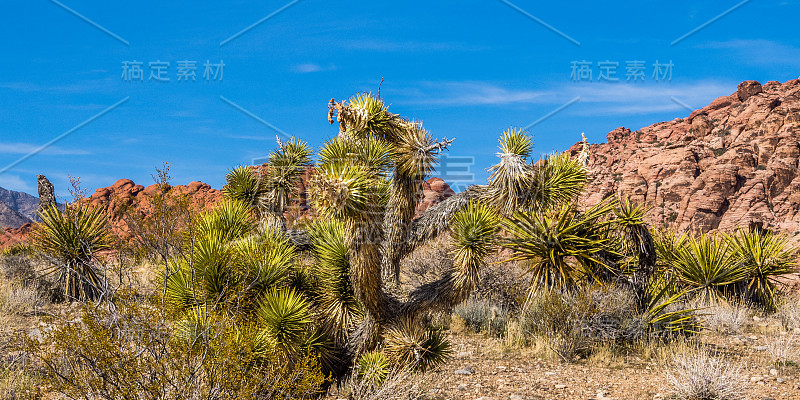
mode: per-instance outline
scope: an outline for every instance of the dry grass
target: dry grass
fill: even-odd
[[[633,352],[643,359],[653,362],[659,365],[668,365],[677,356],[698,351],[698,338],[689,338],[682,336],[677,336],[668,341],[658,339],[651,339],[641,340],[633,346]]]
[[[6,334],[12,332],[21,326],[24,317],[35,312],[35,311],[47,303],[40,295],[37,289],[23,283],[17,281],[0,278],[0,320],[0,334]]]
[[[429,383],[431,378],[429,374],[427,375],[415,373],[407,370],[401,370],[390,374],[382,384],[378,386],[372,385],[366,380],[359,379],[357,373],[353,373],[343,382],[330,390],[326,398],[329,399],[338,399],[345,398],[351,400],[413,400],[424,399],[426,393],[430,391]]]
[[[783,335],[777,335],[766,342],[766,354],[769,358],[768,363],[778,366],[787,365],[791,363],[797,362],[800,355],[800,350],[797,348],[800,341],[796,335],[788,334]]]
[[[742,373],[742,365],[711,355],[704,351],[697,351],[674,356],[672,362],[665,371],[666,378],[671,387],[675,399],[680,400],[742,400],[746,399],[748,384],[746,377]]]
[[[731,300],[733,301],[719,302],[701,311],[704,313],[705,326],[721,334],[732,335],[740,334],[745,329],[755,312],[746,302],[738,300]]]
[[[775,316],[781,323],[782,326],[786,331],[791,332],[800,333],[800,295],[794,294],[785,298],[785,301],[780,304]]]
[[[27,374],[24,369],[16,368],[5,368],[0,370],[0,399],[6,400],[29,399],[34,399],[41,398],[40,387],[41,382],[37,377]]]

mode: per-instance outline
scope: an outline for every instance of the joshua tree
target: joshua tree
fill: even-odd
[[[574,198],[580,193],[586,180],[586,171],[581,162],[566,155],[554,155],[538,165],[528,160],[533,143],[529,135],[511,128],[500,140],[500,162],[491,169],[492,175],[487,185],[475,185],[431,208],[415,219],[415,211],[420,200],[424,180],[435,168],[439,156],[454,140],[435,141],[419,122],[408,120],[390,112],[381,99],[370,94],[360,94],[347,101],[329,103],[329,123],[339,122],[339,134],[323,145],[311,175],[309,199],[320,218],[310,231],[289,230],[285,233],[298,251],[313,250],[318,265],[325,265],[328,272],[327,290],[332,292],[319,302],[335,323],[331,335],[339,338],[347,360],[383,345],[384,350],[395,357],[423,367],[447,348],[442,335],[424,328],[419,319],[426,311],[450,308],[467,298],[480,281],[480,271],[485,259],[496,247],[502,216],[521,210],[538,210],[548,208]],[[264,175],[260,177],[251,169],[241,167],[230,171],[225,191],[228,196],[254,204],[266,219],[281,218],[299,180],[299,171],[309,164],[310,151],[304,143],[293,140],[272,152]],[[453,267],[438,279],[414,289],[402,301],[385,289],[384,276],[398,283],[401,259],[421,245],[448,231],[454,244]]]

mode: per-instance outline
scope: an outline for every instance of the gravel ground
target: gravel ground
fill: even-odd
[[[476,335],[460,336],[451,336],[456,356],[433,374],[430,392],[431,397],[437,399],[479,399],[483,400],[558,399],[669,399],[670,388],[664,373],[664,365],[655,362],[612,360],[605,362],[596,360],[569,362],[550,361],[539,358],[530,350],[505,348],[499,340]],[[733,351],[743,358],[744,365],[749,365],[740,371],[750,388],[748,395],[750,399],[800,399],[800,370],[797,366],[783,367],[779,370],[766,365],[758,350],[753,351],[750,347],[758,347],[756,340],[748,345],[735,342],[740,339],[733,338],[729,341],[733,344],[717,346],[722,351]],[[719,339],[728,342],[727,338]]]

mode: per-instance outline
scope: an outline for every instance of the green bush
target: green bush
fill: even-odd
[[[84,306],[80,322],[57,323],[53,331],[45,336],[42,342],[31,339],[26,341],[25,349],[43,368],[42,384],[46,391],[62,394],[68,398],[147,399],[184,398],[227,399],[275,398],[310,399],[320,395],[324,378],[313,356],[309,356],[287,363],[264,347],[257,336],[223,317],[204,320],[205,324],[196,326],[195,334],[190,339],[172,324],[167,314],[162,312],[157,302],[141,304],[141,299],[119,297],[114,304]]]

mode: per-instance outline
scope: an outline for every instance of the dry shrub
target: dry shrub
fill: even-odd
[[[40,295],[36,289],[19,282],[13,281],[0,281],[0,309],[2,313],[11,316],[21,316],[32,312],[44,305],[46,302]],[[0,326],[1,331],[4,326]]]
[[[455,315],[459,316],[467,327],[471,328],[475,333],[485,332],[491,335],[500,335],[505,331],[505,327],[509,317],[509,312],[507,308],[502,305],[495,304],[485,299],[471,297],[455,307],[453,311]]]
[[[481,282],[480,287],[476,288],[474,296],[484,299],[503,307],[510,312],[517,312],[522,308],[526,300],[530,284],[529,280],[525,277],[526,271],[522,268],[518,262],[501,262],[507,257],[502,254],[495,254],[482,269],[481,274]]]
[[[750,319],[754,315],[754,311],[744,300],[733,300],[731,301],[720,301],[702,311],[705,315],[705,326],[714,330],[722,334],[733,335],[741,333]]]
[[[790,296],[787,296],[779,306],[775,316],[780,321],[783,328],[787,331],[791,332],[796,330],[800,330],[800,295],[794,294]]]
[[[678,400],[738,400],[745,399],[748,386],[746,378],[742,373],[742,367],[720,357],[713,356],[703,351],[698,351],[675,356],[665,372],[666,378],[672,389],[674,398]]]
[[[349,377],[336,387],[329,392],[328,398],[335,399],[346,398],[350,400],[417,400],[426,398],[425,394],[429,391],[430,375],[419,374],[406,369],[402,369],[393,372],[387,377],[381,385],[376,386],[365,380],[359,378],[357,372],[352,373]]]
[[[475,290],[472,296],[477,299],[481,299],[512,312],[516,311],[521,308],[525,300],[529,283],[524,277],[525,271],[515,262],[501,262],[505,257],[501,254],[496,254],[488,258],[487,263],[481,268],[480,277],[480,284]],[[401,269],[403,289],[408,291],[425,283],[430,282],[440,277],[453,266],[451,239],[449,235],[443,234],[420,247],[403,259]]]
[[[0,257],[0,275],[8,279],[20,281],[32,281],[37,279],[36,267],[33,259],[26,255],[4,255]]]
[[[518,325],[510,325],[516,332],[507,332],[507,341],[520,341],[512,336],[529,338],[528,344],[540,341],[551,351],[564,360],[570,360],[577,356],[586,357],[596,349],[606,346],[620,344],[627,345],[646,336],[646,326],[636,309],[636,303],[633,294],[623,288],[615,286],[595,288],[582,288],[571,291],[544,291],[533,293],[519,319]]]
[[[766,342],[766,353],[769,357],[768,362],[779,366],[792,364],[797,361],[798,355],[800,355],[800,349],[797,347],[800,342],[795,334],[777,335]]]
[[[409,290],[436,279],[441,276],[453,266],[451,253],[453,249],[451,244],[449,235],[440,235],[440,236],[426,243],[404,258],[401,265],[401,280],[403,283],[403,288]]]

